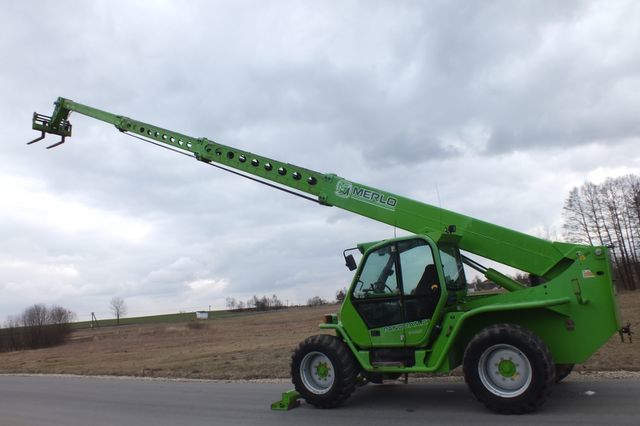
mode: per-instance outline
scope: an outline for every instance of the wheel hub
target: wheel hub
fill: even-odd
[[[330,372],[330,368],[327,364],[323,362],[319,362],[316,367],[316,374],[319,378],[323,380],[327,380],[328,377]]]
[[[511,360],[507,360],[503,359],[499,362],[498,366],[498,370],[499,372],[503,377],[510,378],[517,374],[517,367],[515,363]]]

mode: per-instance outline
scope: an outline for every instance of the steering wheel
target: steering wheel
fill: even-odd
[[[357,280],[357,286],[359,286],[360,290],[360,292],[365,296],[363,297],[368,297],[370,293],[374,291],[371,285],[367,288],[365,288],[365,285],[363,281],[361,280]]]
[[[384,293],[386,288],[386,290],[390,293],[394,292],[391,289],[385,282],[381,281],[377,281],[375,282],[370,284],[370,288],[369,291],[372,291],[376,293]]]

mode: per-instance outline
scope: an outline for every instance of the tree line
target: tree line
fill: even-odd
[[[271,297],[265,296],[259,297],[255,295],[246,301],[239,300],[233,297],[227,297],[225,301],[227,309],[232,310],[241,310],[248,309],[260,311],[279,309],[285,308],[286,306],[275,293]],[[318,306],[326,304],[333,303],[318,296],[315,296],[308,299],[306,305],[309,306]],[[336,302],[340,303],[344,300],[346,293],[346,288],[341,288],[336,293]]]
[[[226,297],[226,307],[230,310],[236,310],[251,309],[259,311],[263,311],[281,309],[285,307],[284,303],[279,299],[277,295],[273,294],[271,297],[267,296],[259,297],[255,295],[245,302],[232,297]]]
[[[572,242],[610,247],[614,275],[618,289],[636,290],[640,272],[640,176],[628,175],[617,178],[609,178],[599,185],[588,182],[571,190],[565,202],[563,211],[564,221],[563,229],[566,239]]]
[[[53,346],[64,343],[71,332],[71,323],[75,318],[75,314],[71,311],[60,306],[55,305],[48,307],[43,304],[35,304],[24,310],[21,315],[9,316],[4,328],[0,330],[0,351],[10,351],[28,349],[34,349]]]

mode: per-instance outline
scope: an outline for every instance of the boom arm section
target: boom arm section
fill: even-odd
[[[41,137],[29,143],[43,139],[46,133],[61,135],[63,140],[47,148],[63,144],[66,136],[71,136],[72,127],[68,119],[72,111],[112,124],[120,131],[148,139],[194,155],[197,160],[227,167],[316,197],[321,204],[338,207],[352,212],[411,232],[429,234],[437,241],[445,234],[453,234],[461,249],[539,276],[552,277],[556,268],[580,246],[562,243],[554,243],[391,193],[350,181],[333,174],[325,174],[244,151],[204,138],[196,138],[123,116],[110,113],[63,98],[58,98],[51,118],[34,112],[33,128],[42,132]]]

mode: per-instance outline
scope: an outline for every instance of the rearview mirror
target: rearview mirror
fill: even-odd
[[[345,264],[348,268],[351,271],[355,271],[353,270],[357,269],[357,265],[353,256],[353,255],[350,254],[345,256]]]

